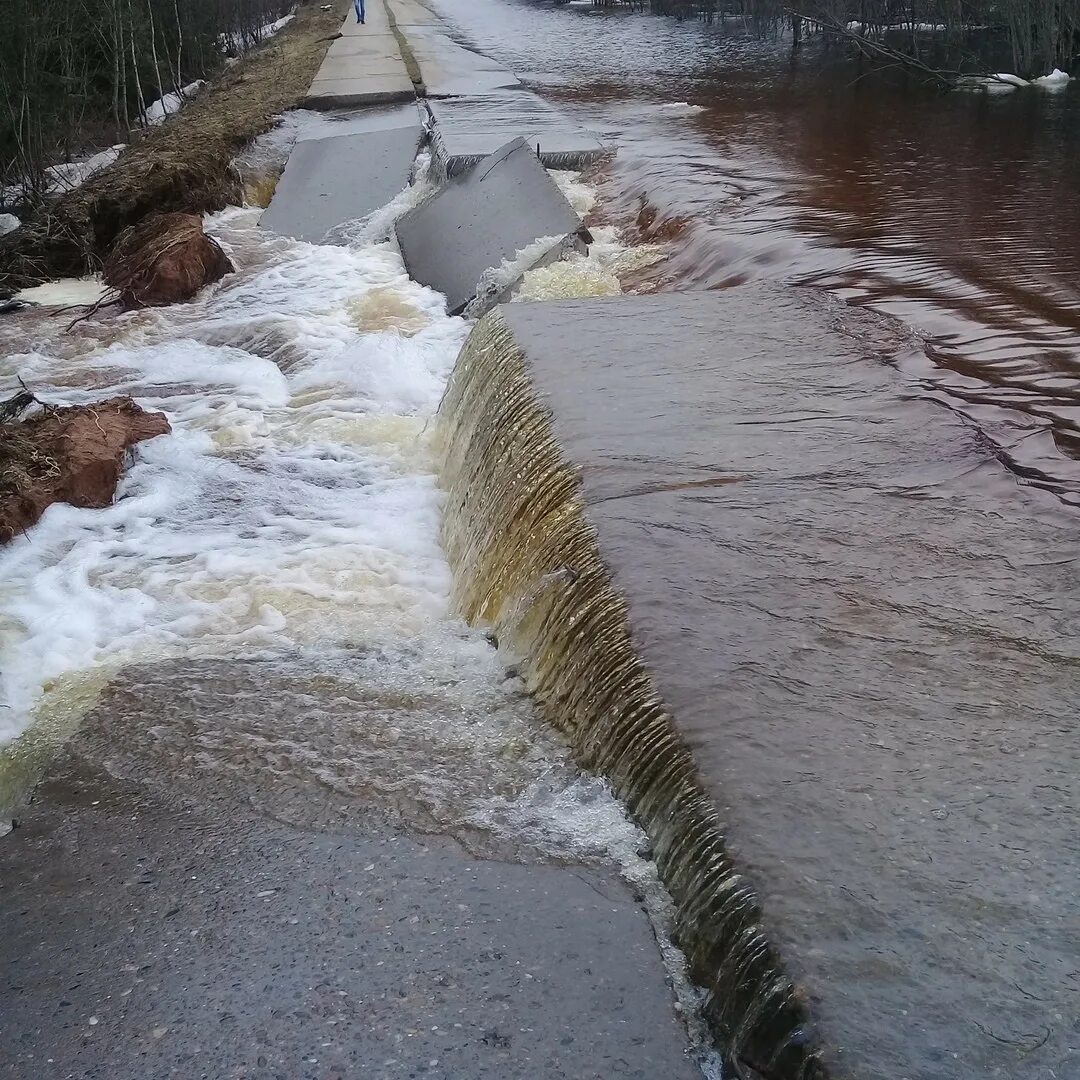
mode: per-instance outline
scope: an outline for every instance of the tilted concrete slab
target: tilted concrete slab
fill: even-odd
[[[563,453],[576,472],[603,563],[626,602],[635,645],[692,754],[724,822],[732,856],[759,892],[763,926],[803,991],[834,1076],[861,1080],[1080,1077],[1077,973],[1080,969],[1080,751],[1074,715],[1080,679],[1061,651],[1060,626],[1075,620],[1077,604],[1053,555],[1075,544],[1052,518],[1040,519],[1041,492],[1017,487],[978,434],[931,402],[914,398],[903,376],[865,349],[869,339],[907,349],[884,324],[808,290],[748,285],[723,291],[514,305],[498,309],[520,350]],[[1000,514],[1003,492],[1031,507]]]
[[[566,131],[516,131],[546,168],[579,170],[602,156],[605,148],[596,137],[584,132]],[[495,150],[506,139],[502,133],[481,134],[448,132],[436,125],[433,141],[436,162],[441,176],[452,177],[467,169]]]
[[[553,245],[580,231],[579,218],[525,142],[517,139],[450,182],[427,201],[404,215],[396,224],[397,237],[408,270],[413,278],[446,295],[449,312],[458,313],[471,301],[486,270],[496,268],[542,238],[551,237]]]
[[[434,164],[438,175],[448,177],[463,171],[513,138],[522,137],[548,168],[581,169],[604,154],[604,146],[596,134],[576,125],[564,114],[530,91],[523,89],[511,89],[501,93],[476,97],[432,100],[425,103],[434,122],[433,137]]]
[[[260,225],[281,234],[310,242],[322,242],[329,230],[348,221],[361,219],[388,203],[408,182],[422,131],[417,123],[410,127],[400,127],[298,142],[293,150],[269,207],[260,218]]]

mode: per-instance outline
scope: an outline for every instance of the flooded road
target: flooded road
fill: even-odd
[[[1074,96],[936,94],[788,64],[767,47],[665,19],[479,0],[453,7],[464,35],[532,76],[533,87],[609,138],[619,150],[601,181],[608,213],[642,236],[669,243],[660,291],[710,289],[712,298],[659,296],[650,316],[565,308],[547,316],[511,309],[540,400],[554,411],[557,442],[580,473],[602,563],[627,601],[636,643],[724,821],[728,850],[762,897],[762,920],[822,1025],[827,1055],[840,1076],[1057,1080],[1077,1071],[1077,775],[1075,703],[1080,692],[1074,431],[1078,337],[1075,171]],[[659,832],[681,812],[667,752],[636,732],[634,702],[582,740],[583,753],[635,773],[623,786],[655,812]],[[514,613],[538,583],[528,577],[490,589],[479,574],[477,610]],[[551,467],[524,434],[519,454],[527,478],[503,477],[509,508],[515,483],[548,492]],[[578,647],[557,617],[574,607],[553,598],[540,663]],[[485,556],[492,566],[541,560],[508,554],[535,543],[524,530]],[[590,633],[606,647],[619,622],[616,603]],[[562,679],[584,698],[590,678],[570,661]],[[471,391],[480,397],[497,369],[479,366]],[[499,505],[497,477],[484,502]]]
[[[632,220],[644,206],[652,232],[676,236],[668,268],[671,287],[713,288],[761,278],[813,285],[895,316],[917,336],[916,347],[898,360],[921,390],[978,424],[1022,482],[1044,486],[1070,504],[1080,500],[1078,404],[1080,385],[1080,94],[1076,84],[1058,94],[1038,90],[946,94],[892,72],[878,77],[807,49],[793,62],[784,46],[739,36],[736,23],[711,27],[665,18],[517,0],[464,0],[434,5],[470,39],[584,124],[607,135],[619,149],[602,190],[610,212]]]
[[[0,322],[0,379],[11,394],[23,379],[46,402],[82,403],[124,393],[169,416],[173,432],[134,454],[111,507],[92,511],[59,504],[0,552],[0,918],[4,934],[0,1073],[20,1079],[89,1075],[105,1059],[116,1078],[189,1071],[200,1052],[249,1075],[323,1077],[380,1062],[378,1076],[608,1076],[614,1059],[625,1077],[719,1075],[680,953],[670,943],[671,908],[641,834],[600,779],[577,770],[566,747],[541,723],[506,657],[452,608],[430,423],[469,323],[446,314],[445,297],[410,280],[391,234],[394,219],[431,189],[422,152],[411,185],[367,218],[346,222],[325,245],[287,239],[261,227],[258,204],[209,214],[206,227],[227,248],[237,271],[185,304],[69,323],[54,307],[21,311]],[[299,135],[328,134],[328,119],[298,110],[238,161],[255,204]],[[561,269],[617,292],[620,244],[610,239]],[[343,1026],[338,1039],[311,1018],[340,996],[354,997],[365,1022]],[[595,196],[574,174],[554,177],[583,214]],[[87,283],[57,282],[50,303],[83,300]],[[288,891],[296,910],[247,939]],[[161,950],[164,920],[177,940],[203,947]],[[86,967],[95,974],[75,987],[65,973]],[[627,1051],[648,1028],[649,1053]]]
[[[1078,330],[1074,236],[1079,231],[1067,125],[1076,108],[1073,92],[950,96],[863,79],[695,24],[509,0],[436,1],[461,34],[619,150],[596,181],[604,197],[592,256],[535,274],[522,299],[617,295],[623,270],[642,269],[641,289],[715,289],[742,344],[694,355],[665,347],[694,314],[633,331],[638,358],[581,394],[580,439],[606,453],[627,437],[632,452],[588,477],[620,585],[643,599],[651,618],[635,624],[732,843],[795,975],[827,973],[832,1034],[858,1014],[862,1041],[847,1057],[864,1075],[1059,1080],[1074,1063],[1076,769],[1073,706],[1080,692],[1075,551],[1076,462],[1071,454]],[[142,448],[114,506],[95,515],[56,506],[27,541],[4,550],[0,794],[12,800],[90,707],[94,764],[119,781],[162,786],[182,801],[239,803],[261,819],[319,828],[371,813],[421,834],[442,832],[481,855],[618,864],[655,908],[665,903],[645,841],[600,780],[577,773],[568,748],[537,721],[515,672],[452,603],[432,419],[468,326],[407,276],[398,253],[363,221],[322,247],[276,238],[257,228],[258,210],[233,208],[209,219],[241,271],[185,307],[86,324],[69,337],[31,313],[4,326],[4,378],[74,402],[122,392],[169,413],[175,435]],[[538,110],[529,91],[497,86],[468,106],[491,117]],[[636,741],[616,738],[603,748],[638,776],[655,763]],[[604,403],[638,394],[649,411],[633,430]],[[629,256],[612,225],[667,252]],[[585,329],[553,342],[561,359],[589,340]],[[581,213],[589,190],[565,175],[559,182]],[[687,873],[712,884],[712,865],[687,858]],[[564,377],[591,375],[597,344]],[[993,970],[995,1000],[978,1001]],[[700,999],[679,983],[689,1014]]]

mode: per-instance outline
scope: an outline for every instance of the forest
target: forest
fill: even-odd
[[[230,58],[259,42],[265,27],[295,7],[295,0],[0,0],[0,184],[8,204],[37,199],[47,185],[46,167],[94,148],[128,141],[132,131],[147,123],[147,107],[220,70]]]
[[[1045,74],[1057,68],[1068,70],[1080,52],[1080,0],[854,0],[651,0],[652,10],[679,15],[692,11],[709,19],[724,15],[740,17],[759,33],[791,32],[796,44],[806,36],[817,33],[845,41],[864,54],[892,59],[917,58],[928,45],[951,44],[951,63],[968,71],[990,70],[999,59],[1011,63],[1011,71],[1026,78]],[[927,40],[930,32],[937,36],[935,41]]]

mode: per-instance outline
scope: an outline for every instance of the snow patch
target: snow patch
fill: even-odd
[[[62,163],[48,167],[45,172],[48,182],[48,190],[50,194],[58,194],[73,190],[78,187],[96,173],[115,162],[127,144],[118,144],[83,159]]]
[[[957,81],[957,88],[964,90],[984,90],[990,92],[1010,92],[1018,88],[1036,87],[1046,91],[1055,92],[1065,89],[1073,79],[1069,74],[1059,69],[1055,68],[1051,73],[1029,81],[1013,73],[998,73],[986,76],[966,76]]]
[[[1055,68],[1050,74],[1036,78],[1031,83],[1045,90],[1057,90],[1065,88],[1073,78],[1069,74],[1057,68]]]
[[[290,13],[253,31],[236,30],[221,34],[218,39],[221,50],[235,58],[252,48],[274,36],[295,19],[295,13]]]
[[[162,98],[152,103],[146,110],[146,124],[153,126],[159,125],[182,108],[189,98],[193,97],[201,88],[205,84],[205,80],[197,80],[178,91],[167,94]]]
[[[17,229],[21,224],[19,218],[12,214],[8,213],[0,213],[0,236],[4,235]]]

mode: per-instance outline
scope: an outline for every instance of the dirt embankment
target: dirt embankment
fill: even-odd
[[[271,128],[275,116],[301,102],[350,4],[350,0],[335,0],[331,5],[309,0],[299,6],[295,20],[271,41],[222,74],[176,116],[138,139],[113,164],[52,204],[18,230],[0,238],[0,288],[20,289],[58,277],[72,276],[98,269],[117,236],[152,211],[204,213],[241,200],[239,180],[231,166],[232,160],[250,141]]]
[[[104,508],[112,503],[128,452],[136,443],[172,431],[164,414],[144,411],[130,397],[117,397],[90,405],[66,407],[43,406],[23,419],[0,422],[0,544],[6,543],[32,526],[53,502],[63,501],[82,508]]]

